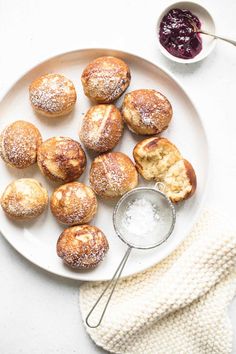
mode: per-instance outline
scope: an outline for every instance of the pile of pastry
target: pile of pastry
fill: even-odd
[[[118,198],[138,185],[138,171],[145,180],[164,182],[166,195],[175,203],[191,197],[196,189],[196,176],[192,165],[184,159],[175,145],[165,138],[156,136],[167,128],[172,118],[172,106],[164,95],[154,89],[140,89],[126,93],[120,110],[113,104],[129,86],[131,78],[130,69],[124,61],[114,57],[108,56],[98,58],[89,63],[83,72],[81,77],[84,93],[94,104],[84,115],[79,135],[85,149],[95,151],[98,155],[91,164],[89,177],[90,187],[77,181],[83,173],[87,163],[86,154],[79,142],[67,137],[53,137],[43,142],[40,133],[36,126],[26,121],[15,121],[4,129],[0,136],[0,154],[5,163],[14,168],[25,169],[36,162],[42,174],[52,182],[59,184],[50,197],[50,207],[52,214],[58,222],[68,226],[61,234],[57,242],[57,253],[69,267],[80,269],[92,269],[102,261],[109,247],[106,237],[100,229],[89,224],[97,212],[97,195],[101,198]],[[75,105],[77,97],[74,84],[63,75],[51,73],[38,78],[29,86],[29,97],[32,107],[37,113],[53,119],[70,113]],[[44,211],[48,203],[48,192],[37,180],[30,178],[23,178],[14,181],[7,186],[1,198],[1,205],[7,216],[19,221],[36,218]],[[111,152],[121,139],[125,123],[133,134],[149,136],[134,147],[133,154],[135,165],[124,152]]]

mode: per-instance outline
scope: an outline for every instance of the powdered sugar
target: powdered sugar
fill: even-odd
[[[42,213],[46,207],[48,201],[48,197],[47,192],[36,180],[29,178],[23,178],[15,181],[8,185],[3,194],[1,200],[1,206],[8,216],[21,220],[34,218]]]
[[[126,209],[122,219],[122,223],[124,228],[130,233],[138,236],[142,235],[146,235],[154,230],[158,225],[160,217],[158,213],[157,207],[148,200],[143,198],[141,199],[137,199],[129,203]]]
[[[79,142],[67,137],[54,137],[50,138],[42,143],[38,150],[37,159],[38,165],[42,173],[46,176],[53,181],[58,182],[67,182],[75,180],[80,177],[84,170],[86,166],[86,156]]]
[[[57,245],[57,252],[58,256],[62,258],[67,265],[73,268],[82,269],[91,269],[97,266],[103,259],[105,255],[109,248],[108,242],[105,236],[100,229],[94,226],[86,225],[81,225],[68,228],[62,233],[58,240]]]
[[[129,157],[124,154],[120,152],[113,152],[98,156],[92,164],[90,172],[90,183],[94,191],[100,196],[108,198],[113,198],[121,196],[129,190],[133,189],[137,185],[138,181],[138,176],[135,167]]]
[[[1,133],[0,140],[0,154],[4,161],[14,167],[19,168],[25,168],[35,163],[36,161],[36,156],[37,148],[41,143],[42,141],[40,133],[36,127],[32,124],[28,122],[24,121],[16,121],[4,129],[5,130]]]
[[[71,225],[83,224],[89,222],[94,216],[97,210],[97,202],[96,197],[93,191],[87,186],[81,183],[77,182],[73,182],[61,186],[54,192],[51,198],[51,211],[58,221],[64,224]]]
[[[112,149],[118,142],[122,134],[123,128],[123,121],[120,113],[118,109],[113,105],[104,105],[100,104],[92,107],[88,111],[84,117],[83,122],[80,133],[80,137],[85,146],[90,149],[96,151],[100,152],[104,152]]]
[[[58,74],[48,74],[34,81],[30,87],[30,99],[33,106],[37,109],[42,110],[46,112],[53,113],[60,112],[68,109],[74,105],[76,98],[76,94],[74,86],[72,82],[63,76]]]
[[[130,128],[135,132],[139,134],[146,135],[150,135],[158,133],[166,129],[171,119],[172,115],[172,108],[170,103],[167,98],[157,91],[150,89],[141,89],[139,90],[135,90],[131,92],[126,95],[122,106],[122,110],[124,119]]]
[[[128,67],[125,62],[117,58],[108,56],[98,58],[91,62],[85,69],[82,75],[82,82],[84,89],[85,94],[89,97],[99,102],[107,103],[112,102],[115,100],[125,91],[129,84],[130,80],[130,72]]]

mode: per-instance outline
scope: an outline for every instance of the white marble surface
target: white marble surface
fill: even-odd
[[[169,2],[153,0],[121,0],[117,1],[105,0],[72,0],[68,1],[58,0],[20,0],[0,0],[0,24],[1,44],[0,67],[0,96],[25,71],[42,60],[61,52],[79,48],[102,47],[126,50],[145,57],[168,68],[183,84],[197,105],[203,117],[208,134],[211,148],[211,174],[206,204],[223,210],[229,214],[236,227],[235,209],[236,153],[236,141],[235,137],[236,127],[235,104],[236,96],[236,48],[220,41],[214,52],[204,61],[190,66],[175,64],[162,57],[157,48],[155,25],[158,13]],[[79,283],[53,276],[37,268],[24,259],[11,248],[4,239],[0,236],[0,277],[1,281],[0,300],[0,354],[39,354],[43,353],[80,354],[106,353],[94,345],[86,334],[81,322],[78,303]],[[235,0],[215,1],[205,0],[198,2],[206,5],[211,11],[217,23],[218,32],[236,38],[236,29],[235,22],[236,4]],[[230,311],[236,334],[236,301],[233,302]],[[234,338],[234,353],[236,353],[236,342]]]

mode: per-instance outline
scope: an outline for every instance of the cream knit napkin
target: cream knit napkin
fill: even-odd
[[[227,313],[227,306],[236,293],[236,232],[226,231],[227,221],[214,212],[205,211],[185,241],[172,254],[160,263],[146,271],[120,281],[118,286],[101,325],[96,329],[86,328],[89,334],[96,344],[113,353],[130,354],[204,354],[217,353],[226,354],[232,352],[232,328]],[[104,287],[104,282],[90,282],[82,285],[80,289],[80,304],[83,320]]]

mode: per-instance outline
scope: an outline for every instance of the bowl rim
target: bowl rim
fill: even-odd
[[[216,32],[216,24],[214,19],[209,10],[204,6],[195,1],[181,0],[183,1],[179,1],[171,3],[164,8],[159,15],[156,24],[156,29],[158,46],[162,54],[167,58],[175,62],[185,64],[190,64],[198,62],[204,59],[212,52],[215,47],[216,43],[216,39],[214,39],[209,47],[209,49],[205,51],[204,55],[199,56],[198,53],[194,58],[188,59],[184,59],[176,57],[168,52],[162,45],[160,42],[159,37],[159,31],[160,23],[164,15],[171,9],[178,6],[182,6],[184,3],[189,4],[195,5],[206,12],[212,22],[214,29],[213,33],[215,34]],[[199,54],[203,52],[201,50],[201,52]]]

